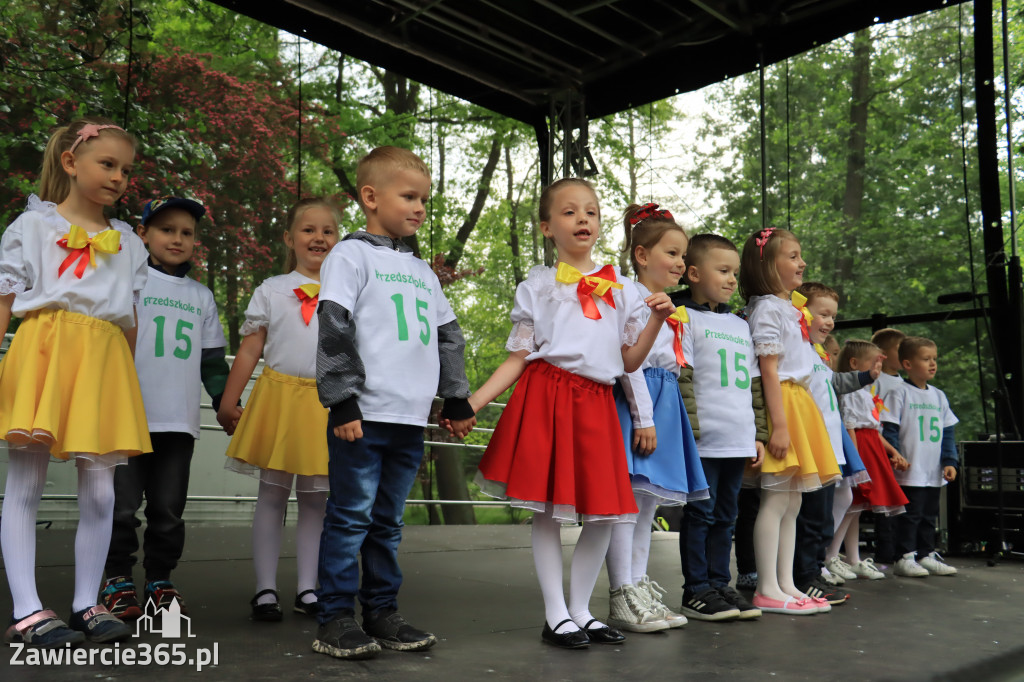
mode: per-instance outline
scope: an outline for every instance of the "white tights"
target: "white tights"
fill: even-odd
[[[755,557],[758,574],[757,592],[768,599],[784,600],[788,597],[806,597],[794,586],[793,567],[795,550],[796,520],[802,500],[801,492],[787,492],[762,489],[760,507],[754,528]]]
[[[565,601],[562,581],[563,571],[562,551],[559,521],[552,519],[550,512],[536,512],[533,517],[532,542],[535,565],[545,607],[545,617],[549,627],[553,628],[564,620],[572,620],[556,629],[557,634],[582,629],[593,617],[589,610],[589,601],[608,548],[612,524],[602,523],[584,523],[572,557],[570,577],[570,598],[567,606]],[[592,624],[591,629],[603,627],[603,623]]]
[[[15,619],[19,620],[43,608],[38,593],[35,576],[36,542],[36,522],[38,509],[45,483],[49,459],[47,447],[40,446],[35,448],[10,450],[2,518],[0,522],[0,541],[13,602]],[[114,506],[113,467],[105,463],[94,463],[82,457],[74,460],[77,467],[79,519],[75,542],[75,583],[72,611],[77,612],[95,605],[110,541]]]
[[[832,542],[827,550],[826,556],[830,559],[838,555],[841,547],[845,542],[846,554],[846,562],[852,566],[862,561],[859,552],[859,519],[861,511],[847,513],[841,523],[837,527]]]
[[[277,590],[276,575],[281,546],[283,522],[292,486],[292,475],[282,471],[263,470],[261,476],[253,523],[253,556],[257,592],[267,589]],[[310,477],[299,476],[296,494],[298,505],[296,536],[297,593],[316,588],[320,540],[328,492],[308,491],[311,487]],[[273,595],[262,595],[257,603],[271,603],[275,601]],[[317,600],[311,593],[302,597],[306,604]]]
[[[606,561],[609,578],[610,589],[618,589],[627,584],[638,585],[642,577],[646,575],[650,549],[652,524],[658,505],[658,498],[645,494],[637,494],[635,498],[639,510],[636,523],[618,523],[612,525],[610,540]]]

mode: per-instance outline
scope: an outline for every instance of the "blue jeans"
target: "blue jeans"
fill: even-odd
[[[423,456],[424,440],[421,426],[362,421],[363,438],[351,443],[338,438],[328,429],[329,474],[330,488],[320,546],[319,567],[319,622],[326,623],[344,614],[352,615],[357,594],[365,615],[383,609],[397,609],[397,595],[403,578],[396,555],[402,532],[405,501],[412,487]],[[360,586],[360,566],[356,555],[361,556],[362,582]]]
[[[738,498],[747,458],[701,458],[710,493],[710,498],[688,503],[685,508],[679,537],[681,562],[685,583],[685,600],[712,587],[719,588],[727,586],[731,580],[731,554],[734,528],[738,511]]]

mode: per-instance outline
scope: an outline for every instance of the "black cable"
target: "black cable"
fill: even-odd
[[[790,171],[791,167],[790,126],[790,83],[789,66],[790,60],[788,57],[785,62],[785,86],[786,108],[786,181],[787,203],[787,227],[792,232],[792,226],[791,215],[792,211],[791,204],[791,175]]]
[[[962,176],[964,192],[964,214],[968,245],[970,279],[972,296],[972,305],[975,309],[979,306],[975,270],[975,256],[973,248],[973,240],[970,215],[968,169],[967,160],[966,121],[963,88],[963,38],[962,34],[963,18],[962,4],[958,4],[958,65],[959,69],[958,92],[962,161]],[[989,427],[985,385],[978,317],[974,317],[974,330],[982,410],[985,430],[988,433]]]
[[[765,71],[763,51],[759,45],[759,74],[760,134],[761,169],[761,211],[762,229],[766,229],[768,225],[767,206],[767,164],[766,131],[765,90]]]
[[[128,16],[128,29],[129,41],[125,91],[124,100],[125,98],[122,126],[125,130],[129,129],[131,91],[132,67],[134,56],[133,44],[134,32],[134,7],[133,0],[129,0]]]
[[[297,174],[296,201],[301,200],[302,196],[302,106],[303,99],[302,94],[302,75],[301,36],[297,36],[297,65],[298,87],[298,115],[297,144]]]

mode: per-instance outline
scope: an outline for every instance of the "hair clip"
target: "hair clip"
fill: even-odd
[[[85,124],[79,131],[77,137],[69,150],[72,154],[81,142],[86,141],[93,137],[98,137],[100,132],[105,129],[116,129],[125,132],[123,128],[114,124],[105,124],[101,125],[95,124]]]
[[[629,217],[630,226],[634,227],[640,222],[651,217],[655,217],[675,222],[674,218],[668,210],[660,209],[658,204],[654,203],[647,203],[639,208]]]
[[[760,260],[763,260],[763,249],[776,229],[775,227],[769,227],[762,230],[761,231],[759,236],[755,238],[755,243],[759,248]]]

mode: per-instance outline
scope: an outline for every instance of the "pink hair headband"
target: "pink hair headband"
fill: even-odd
[[[112,124],[105,124],[101,125],[93,124],[85,124],[79,131],[77,137],[69,150],[72,154],[79,144],[94,137],[98,137],[100,132],[105,129],[114,129],[126,132],[119,126]]]
[[[759,248],[760,260],[763,260],[763,249],[769,240],[776,228],[774,227],[769,227],[764,229],[760,232],[760,236],[755,238],[755,243]]]

